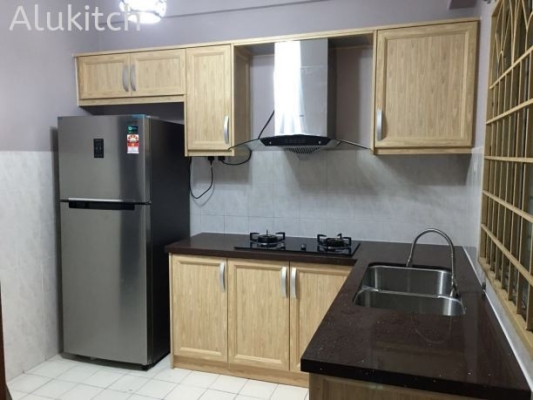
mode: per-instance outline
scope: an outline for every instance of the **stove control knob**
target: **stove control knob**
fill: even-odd
[[[306,251],[307,250],[307,246],[305,243],[301,245],[301,249],[302,251]]]

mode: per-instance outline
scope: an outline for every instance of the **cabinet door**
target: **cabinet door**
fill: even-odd
[[[290,370],[294,372],[300,372],[300,359],[322,320],[349,274],[351,267],[345,267],[291,263],[290,286],[290,313],[291,317],[290,328]]]
[[[233,144],[232,135],[230,131],[231,124],[232,94],[231,49],[230,45],[193,48],[186,50],[187,67],[187,86],[188,90],[186,102],[186,113],[187,147],[189,151],[225,151]]]
[[[130,97],[131,93],[130,88],[129,70],[130,58],[130,54],[111,54],[113,55],[91,56],[78,57],[77,62],[78,70],[79,100],[93,99],[116,98]]]
[[[226,259],[172,256],[172,309],[173,355],[198,359],[213,361],[227,362],[227,301],[226,280]]]
[[[477,47],[477,22],[471,22],[387,30],[378,32],[377,38],[376,103],[376,127],[375,148],[423,148],[472,147]]]
[[[289,367],[289,328],[288,263],[238,260],[229,260],[229,360],[230,364],[241,365],[288,371]]]
[[[163,50],[161,51],[141,52],[131,54],[131,78],[132,96],[154,96],[181,95],[185,94],[186,81],[185,68],[185,50]]]

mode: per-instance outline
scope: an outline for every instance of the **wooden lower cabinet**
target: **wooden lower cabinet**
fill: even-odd
[[[302,355],[332,303],[345,281],[352,267],[344,267],[321,265],[291,263],[290,290],[290,370],[294,372],[300,372],[300,360]]]
[[[226,259],[191,257],[171,256],[171,272],[172,346],[174,356],[206,361],[227,362],[228,349],[227,344],[227,292],[225,287],[226,279]]]
[[[308,386],[308,375],[300,371],[300,358],[352,268],[324,265],[281,262],[170,255],[172,334],[172,362],[173,366],[289,384]]]
[[[309,400],[359,400],[363,399],[380,400],[443,400],[447,399],[452,400],[469,399],[469,398],[438,393],[406,388],[353,380],[342,379],[321,375],[311,374],[309,388]]]
[[[229,328],[229,364],[289,371],[289,308],[288,283],[289,267],[288,263],[244,260],[229,260],[229,310],[228,314]]]

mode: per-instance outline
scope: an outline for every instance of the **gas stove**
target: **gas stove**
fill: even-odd
[[[253,232],[249,234],[249,241],[235,246],[235,250],[252,250],[265,251],[302,253],[317,254],[326,254],[329,256],[352,257],[361,243],[359,242],[354,242],[350,237],[346,237],[341,234],[334,237],[329,237],[320,234],[315,238],[308,238],[286,237],[285,232],[269,233],[268,231],[264,234]]]

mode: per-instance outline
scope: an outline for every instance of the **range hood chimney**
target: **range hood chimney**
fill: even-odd
[[[263,145],[281,147],[299,154],[310,154],[324,147],[334,147],[339,143],[332,138],[335,131],[335,68],[329,56],[328,39],[315,39],[298,41],[280,42],[275,44],[274,94],[275,104],[275,133],[273,137],[263,139]]]

